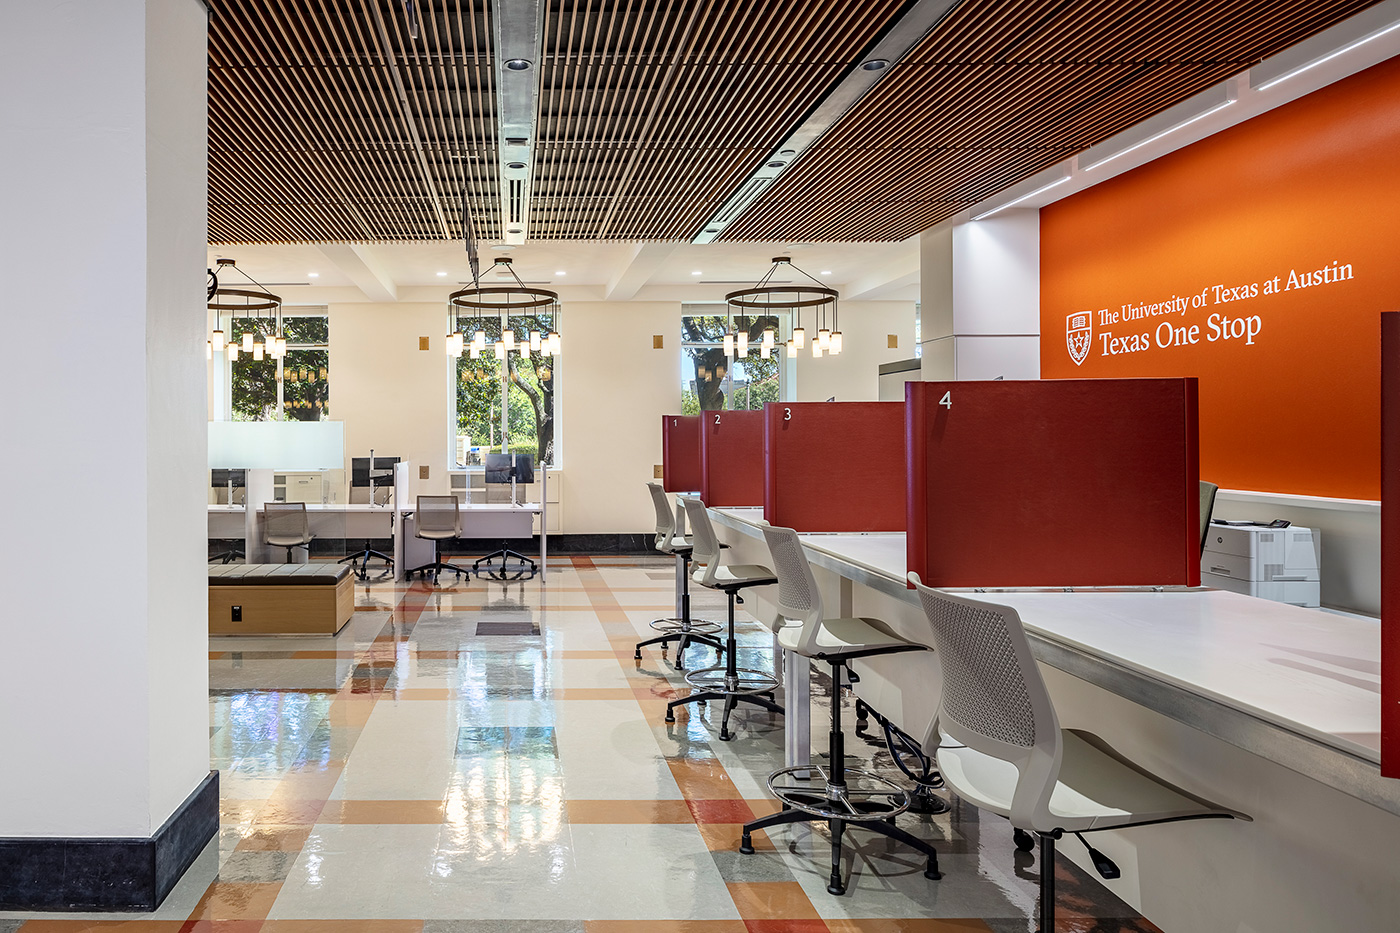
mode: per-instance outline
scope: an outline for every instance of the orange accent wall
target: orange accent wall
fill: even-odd
[[[1318,496],[1372,499],[1380,498],[1380,353],[1376,314],[1400,307],[1400,58],[1393,59],[1041,210],[1041,361],[1043,378],[1194,376],[1199,379],[1201,477],[1225,487]],[[1289,278],[1324,270],[1316,284],[1290,288]],[[1093,323],[1087,336],[1070,315],[1087,311]],[[1077,365],[1071,350],[1071,336],[1079,338]]]

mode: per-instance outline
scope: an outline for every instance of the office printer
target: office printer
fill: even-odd
[[[1222,525],[1212,523],[1208,529],[1201,567],[1203,585],[1304,607],[1318,607],[1320,603],[1320,532],[1300,526],[1276,527],[1261,525]]]

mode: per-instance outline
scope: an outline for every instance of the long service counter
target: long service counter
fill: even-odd
[[[1123,867],[1123,878],[1106,884],[1165,930],[1252,932],[1257,930],[1390,929],[1400,909],[1394,840],[1400,837],[1400,782],[1379,776],[1379,623],[1374,620],[1304,609],[1205,588],[1138,589],[958,591],[1015,608],[1021,614],[1064,727],[1091,729],[1133,760],[1196,792],[1251,814],[1255,822],[1159,826],[1096,834],[1095,844]],[[879,617],[904,638],[927,644],[933,640],[915,593],[905,585],[906,546],[903,533],[802,535],[829,614]],[[936,702],[936,662],[917,653],[859,662],[863,692],[880,711],[918,739],[927,740]],[[733,563],[768,563],[760,532],[761,508],[711,510]],[[806,731],[805,698],[803,676],[788,684],[789,727]],[[1061,851],[1087,866],[1081,847],[1068,841]]]

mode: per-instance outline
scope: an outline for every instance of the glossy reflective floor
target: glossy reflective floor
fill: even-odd
[[[848,894],[828,895],[829,838],[824,829],[783,828],[755,838],[757,853],[738,853],[739,823],[776,809],[763,780],[782,760],[782,720],[762,711],[736,711],[732,742],[717,740],[717,703],[664,724],[665,702],[689,690],[680,674],[654,650],[635,662],[632,649],[654,617],[672,614],[673,566],[663,559],[578,557],[553,561],[549,580],[397,585],[388,580],[356,586],[356,618],[335,638],[214,638],[210,644],[212,766],[221,774],[222,830],[166,901],[151,915],[0,915],[0,932],[55,933],[113,929],[241,933],[450,933],[761,933],[940,933],[1033,931],[1038,869],[1032,856],[1015,854],[1008,824],[955,801],[951,813],[936,817],[902,816],[901,825],[937,844],[944,878],[929,882],[916,855],[858,830],[847,835]],[[1079,870],[1063,860],[1057,868],[1062,932],[1156,931]],[[740,624],[743,667],[771,666],[771,637],[751,620]],[[899,777],[884,749],[848,733],[848,752],[883,773]],[[814,682],[814,747],[824,748],[829,684]],[[723,596],[701,592],[695,596],[696,616],[724,619]],[[712,662],[709,649],[693,648],[686,658],[692,667]]]

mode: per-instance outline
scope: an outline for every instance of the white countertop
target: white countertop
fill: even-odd
[[[1375,620],[1302,608],[1218,590],[1173,588],[1158,593],[1148,590],[1014,590],[958,593],[1016,608],[1031,635],[1215,701],[1371,762],[1379,762],[1380,698],[1380,624]],[[814,563],[836,570],[844,563],[855,580],[913,600],[914,593],[903,588],[906,537],[902,534],[821,534],[800,536]],[[717,509],[720,516],[751,526],[762,517],[762,509]]]

